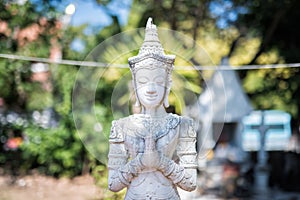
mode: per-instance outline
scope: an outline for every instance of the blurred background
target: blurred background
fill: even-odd
[[[199,172],[198,190],[186,199],[214,199],[218,198],[249,199],[299,199],[300,183],[300,155],[299,133],[300,111],[300,29],[298,25],[300,17],[300,2],[295,0],[280,1],[270,0],[195,0],[188,1],[166,0],[87,0],[68,1],[52,0],[0,0],[0,191],[0,199],[18,199],[27,197],[33,199],[121,199],[125,192],[113,193],[107,191],[107,171],[105,163],[94,157],[93,152],[86,149],[76,129],[72,114],[72,95],[77,73],[80,67],[85,67],[81,63],[97,45],[116,34],[145,26],[148,17],[153,17],[156,26],[177,31],[193,39],[190,49],[199,44],[210,58],[208,63],[195,56],[188,60],[190,65],[198,66],[197,70],[178,71],[190,84],[186,85],[177,80],[179,86],[196,94],[196,98],[183,108],[175,99],[184,99],[185,95],[170,98],[171,106],[170,112],[191,116],[197,123],[197,141]],[[100,79],[97,87],[94,106],[99,123],[90,125],[87,130],[107,137],[114,117],[111,108],[112,91],[120,78],[130,70],[120,69]],[[105,155],[108,150],[108,141],[99,141],[98,150]],[[122,44],[113,47],[116,53],[122,53]],[[127,64],[125,59],[120,59],[118,64]],[[116,60],[112,54],[106,60]],[[183,50],[188,50],[189,46],[182,45]],[[89,119],[87,115],[83,120],[88,123]],[[212,102],[214,109],[206,102]]]

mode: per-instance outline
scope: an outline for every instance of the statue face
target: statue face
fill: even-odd
[[[145,68],[142,68],[137,71],[135,75],[136,89],[136,93],[139,100],[142,105],[146,108],[151,108],[160,106],[162,104],[165,94],[166,90],[166,86],[167,74],[165,70],[160,68],[153,68],[149,69]]]

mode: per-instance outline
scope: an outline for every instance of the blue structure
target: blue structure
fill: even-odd
[[[289,113],[277,110],[267,110],[265,111],[254,111],[249,114],[242,119],[243,128],[242,135],[242,146],[245,151],[259,151],[261,147],[262,139],[264,143],[264,151],[281,151],[285,150],[288,144],[291,134],[291,126],[290,124],[291,120],[291,116]]]

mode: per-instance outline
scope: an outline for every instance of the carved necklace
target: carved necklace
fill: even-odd
[[[153,134],[156,140],[168,134],[171,129],[174,129],[180,124],[181,118],[180,116],[172,114],[168,114],[166,117],[162,118],[154,118],[148,115],[139,115],[138,117],[139,121],[139,125],[141,123],[143,126],[143,130],[136,130],[136,135],[143,138],[148,134]],[[146,128],[147,132],[145,134],[145,130]]]

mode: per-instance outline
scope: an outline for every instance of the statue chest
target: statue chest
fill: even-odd
[[[170,115],[168,118],[160,119],[144,119],[136,120],[129,126],[123,129],[125,138],[124,139],[125,147],[131,157],[133,158],[139,153],[143,153],[145,148],[145,138],[150,136],[154,137],[156,145],[156,149],[161,152],[168,157],[172,158],[179,140],[178,141],[179,135],[179,130],[180,118],[177,116],[176,118]]]

